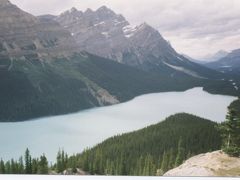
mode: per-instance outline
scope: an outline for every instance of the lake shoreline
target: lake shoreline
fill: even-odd
[[[50,161],[54,161],[56,153],[59,149],[63,149],[70,154],[78,153],[81,152],[88,147],[92,147],[106,139],[115,135],[121,134],[137,130],[157,123],[162,121],[167,117],[171,115],[184,112],[217,122],[221,122],[224,121],[227,110],[227,108],[231,102],[237,98],[231,96],[213,95],[207,92],[203,91],[203,88],[194,88],[183,92],[175,92],[153,93],[139,96],[130,101],[110,106],[94,108],[71,114],[48,117],[21,122],[11,123],[0,123],[0,139],[3,145],[0,149],[0,156],[4,159],[17,158],[28,148],[30,149],[34,157],[37,157],[43,153],[47,154]]]

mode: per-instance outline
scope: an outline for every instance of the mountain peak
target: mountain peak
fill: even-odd
[[[78,10],[74,7],[72,7],[70,11],[71,12],[77,12]]]
[[[96,13],[102,15],[111,16],[115,16],[116,15],[115,12],[106,6],[102,6],[96,10]]]
[[[106,6],[105,5],[101,6],[101,7],[96,10],[98,11],[102,11],[111,10]]]
[[[89,8],[88,7],[84,13],[85,14],[92,14],[94,11],[91,9]]]
[[[106,6],[104,6],[106,5],[102,6],[95,11],[97,12],[113,12],[113,10],[112,10]]]

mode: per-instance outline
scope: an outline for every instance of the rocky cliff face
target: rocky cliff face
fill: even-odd
[[[69,32],[63,29],[57,22],[46,19],[39,19],[34,16],[23,11],[16,6],[12,4],[7,0],[1,0],[0,5],[0,56],[3,57],[12,59],[14,58],[29,59],[29,58],[33,59],[50,58],[54,56],[64,56],[72,52],[76,45],[73,40]]]
[[[171,170],[164,174],[164,176],[229,176],[231,177],[240,176],[240,158],[238,158],[230,157],[221,151],[215,151],[215,152],[203,154],[198,155],[191,158],[184,163],[180,166],[172,170]]]
[[[171,47],[170,43],[165,40],[158,31],[146,23],[136,26],[131,26],[129,22],[121,15],[117,14],[105,6],[104,6],[94,11],[88,8],[85,12],[79,11],[75,8],[65,12],[56,17],[47,17],[53,19],[60,23],[66,30],[70,31],[77,43],[80,49],[118,62],[142,69],[149,72],[157,72],[158,74],[170,76],[174,78],[180,74],[184,76],[189,76],[202,79],[210,75],[215,73],[192,62],[191,62],[186,58],[179,54]]]
[[[167,58],[172,59],[181,58],[175,51],[167,41],[161,36],[159,32],[147,24],[145,23],[135,27],[130,25],[128,21],[121,15],[116,14],[110,9],[104,6],[95,11],[88,9],[84,12],[78,10],[74,8],[61,14],[56,19],[59,23],[72,33],[77,42],[81,49],[85,50],[91,53],[95,54],[123,63],[130,65],[137,66],[147,63],[155,63],[156,59],[165,59]]]

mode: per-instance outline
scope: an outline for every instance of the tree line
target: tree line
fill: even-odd
[[[21,156],[17,161],[13,159],[9,160],[11,161],[4,162],[1,158],[0,165],[0,174],[48,174],[49,170],[48,162],[46,157],[44,154],[42,155],[38,158],[33,158],[31,157],[29,149],[26,149],[24,156],[25,157]]]
[[[221,149],[229,155],[239,157],[240,155],[240,119],[238,114],[235,109],[230,107],[225,122],[218,124],[208,120],[195,116],[183,113],[174,115],[169,117],[164,121],[154,125],[129,133],[112,137],[92,148],[84,150],[82,153],[70,156],[63,150],[59,150],[56,156],[56,163],[50,166],[47,159],[44,154],[37,158],[32,158],[29,149],[26,150],[24,156],[21,156],[17,161],[13,159],[6,162],[0,160],[0,174],[64,174],[65,170],[71,169],[71,173],[74,174],[80,169],[93,175],[124,175],[149,176],[162,175],[167,171],[182,164],[187,159],[198,154]]]
[[[168,170],[173,168],[183,163],[183,161],[194,155],[220,149],[221,145],[221,138],[219,133],[215,127],[217,124],[208,120],[197,117],[189,114],[183,113],[171,116],[164,121],[155,125],[145,128],[141,130],[113,137],[94,147],[86,150],[82,153],[74,157],[77,161],[79,167],[91,174],[110,175],[161,175]]]

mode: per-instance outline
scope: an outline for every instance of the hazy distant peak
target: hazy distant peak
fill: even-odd
[[[85,15],[92,14],[94,11],[91,9],[89,8],[88,7],[84,13]]]
[[[72,7],[70,11],[71,12],[77,12],[78,10],[74,7]]]
[[[217,56],[222,56],[223,57],[227,55],[228,53],[228,52],[224,50],[220,50],[214,55]]]
[[[112,10],[108,8],[108,7],[104,5],[105,6],[101,6],[101,7],[96,10],[98,11],[112,11]]]
[[[216,53],[224,53],[224,54],[228,53],[228,52],[224,50],[220,50]]]
[[[236,49],[231,52],[231,53],[235,53],[240,54],[240,49]]]
[[[210,54],[205,56],[205,57],[202,58],[204,61],[211,62],[217,61],[221,59],[222,58],[226,57],[228,54],[228,52],[223,50],[220,50],[214,54]]]
[[[72,15],[83,14],[83,12],[78,10],[77,8],[73,7],[71,9],[64,12],[60,14],[60,16],[63,15],[70,15],[68,14]]]

